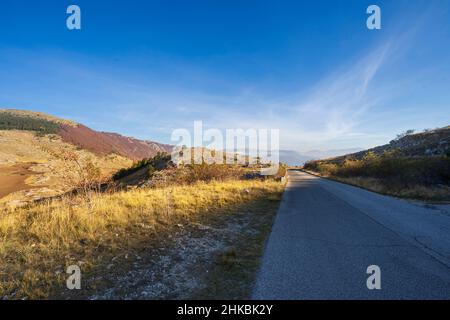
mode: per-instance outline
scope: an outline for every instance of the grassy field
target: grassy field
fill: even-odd
[[[0,297],[9,299],[63,297],[74,295],[78,297],[87,297],[98,291],[102,285],[93,280],[94,274],[103,274],[113,258],[120,256],[123,261],[122,268],[132,261],[127,257],[140,250],[150,252],[161,244],[170,242],[180,225],[188,226],[197,223],[213,226],[224,225],[238,216],[245,219],[255,232],[251,233],[238,233],[229,239],[237,248],[244,246],[244,239],[250,244],[239,250],[244,255],[239,258],[232,252],[216,258],[224,262],[225,268],[235,275],[229,286],[240,288],[236,296],[245,295],[245,290],[249,290],[249,282],[257,267],[257,262],[283,190],[283,185],[273,180],[242,180],[205,183],[201,182],[185,186],[139,189],[108,194],[93,194],[88,198],[81,196],[67,197],[22,208],[4,210],[0,217]],[[74,264],[81,265],[84,283],[91,283],[85,291],[73,293],[65,289],[66,267]],[[218,262],[206,278],[198,275],[213,284],[224,270]],[[229,268],[229,263],[232,259],[248,264],[249,268]],[[241,278],[247,282],[243,287],[236,285]],[[200,296],[205,296],[205,292],[196,292]],[[216,284],[214,291],[221,291]]]

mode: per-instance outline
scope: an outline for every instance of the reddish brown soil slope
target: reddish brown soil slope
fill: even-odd
[[[98,132],[82,125],[73,126],[62,124],[61,129],[59,133],[64,141],[75,145],[79,147],[101,155],[115,153],[134,160],[152,157],[159,152],[170,152],[172,148],[170,145],[161,144],[150,141],[144,141],[133,138],[127,137],[114,133]]]

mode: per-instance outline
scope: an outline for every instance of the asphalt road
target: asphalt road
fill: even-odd
[[[291,171],[286,191],[266,247],[261,267],[253,293],[253,299],[450,299],[450,211],[448,206],[432,206],[400,200],[366,191],[362,189],[320,178],[298,171]],[[373,264],[379,266],[381,289],[369,290],[366,283],[369,276],[366,269]]]

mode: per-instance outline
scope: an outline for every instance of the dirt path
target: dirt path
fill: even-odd
[[[33,165],[26,162],[26,164],[18,164],[11,166],[0,166],[0,199],[6,196],[11,193],[23,190],[31,189],[34,187],[25,183],[26,179],[34,174],[33,172],[28,169]]]

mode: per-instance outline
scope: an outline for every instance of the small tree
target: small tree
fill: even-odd
[[[92,199],[92,193],[100,190],[102,182],[101,170],[95,165],[91,159],[81,159],[80,155],[72,151],[64,151],[57,156],[63,163],[65,170],[64,181],[65,189],[74,191],[81,195],[90,203]]]
[[[415,133],[415,130],[414,129],[410,129],[408,130],[407,130],[402,133],[398,134],[395,140],[397,141],[409,135],[411,135]]]

